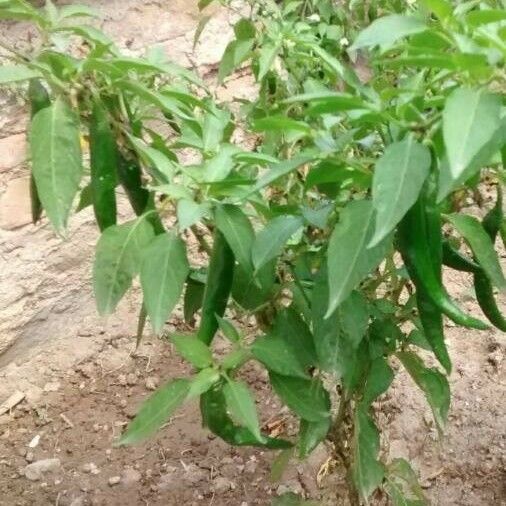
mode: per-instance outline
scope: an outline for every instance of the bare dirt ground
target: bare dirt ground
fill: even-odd
[[[0,116],[0,398],[0,405],[17,392],[24,399],[0,417],[0,506],[89,505],[189,505],[242,506],[270,504],[271,497],[289,489],[328,504],[346,504],[343,476],[321,473],[328,467],[326,449],[321,446],[307,462],[293,462],[279,483],[269,482],[269,471],[274,455],[251,449],[234,449],[209,436],[201,427],[197,405],[188,404],[157,437],[144,445],[126,449],[113,447],[115,439],[143,399],[159,383],[188,372],[166,342],[149,337],[133,355],[139,292],[135,289],[121,304],[117,313],[105,321],[97,317],[91,291],[91,257],[98,236],[89,210],[74,216],[66,242],[56,238],[47,224],[30,225],[25,146],[26,112],[11,94],[0,98],[3,107]],[[393,389],[378,403],[378,420],[389,439],[383,444],[385,453],[414,461],[425,491],[435,506],[506,506],[506,382],[503,360],[506,349],[506,337],[498,331],[478,332],[448,327],[448,339],[454,367],[450,382],[454,393],[448,429],[443,439],[439,440],[428,409],[415,386],[401,373]],[[194,1],[99,0],[92,2],[104,15],[103,28],[122,46],[135,53],[150,44],[161,44],[170,56],[187,66],[196,65],[209,79],[230,33],[227,14],[219,12],[209,26],[195,55],[190,51],[198,14]],[[268,389],[266,379],[252,366],[245,375],[256,390],[263,422],[289,436],[294,429],[286,413]],[[453,294],[469,311],[478,312],[471,300],[471,279],[453,274],[450,280]],[[14,40],[26,35],[26,24],[2,25],[2,36]],[[241,80],[233,82],[223,95],[228,98],[245,92]],[[168,331],[184,328],[177,311],[168,326]],[[47,471],[36,464],[47,459]]]

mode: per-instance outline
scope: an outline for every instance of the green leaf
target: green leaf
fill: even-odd
[[[232,295],[235,301],[243,308],[250,311],[255,311],[267,302],[273,291],[275,284],[276,260],[265,265],[254,277],[251,268],[244,268],[241,264],[237,265],[234,271],[234,275],[232,291]]]
[[[25,65],[19,64],[14,65],[4,65],[0,66],[0,85],[8,84],[10,83],[29,80],[33,78],[37,78],[41,76],[40,72],[33,69]]]
[[[506,11],[498,9],[486,9],[482,10],[475,10],[471,11],[466,14],[466,22],[473,27],[475,27],[486,24],[493,23],[506,20]]]
[[[268,132],[301,132],[308,135],[311,131],[311,127],[305,122],[295,120],[285,116],[276,116],[274,115],[254,120],[252,126],[253,130],[259,132],[267,131]]]
[[[234,32],[238,40],[246,40],[253,39],[256,34],[256,30],[254,24],[248,19],[242,18],[235,24],[234,28]]]
[[[98,310],[101,315],[112,313],[123,296],[131,285],[133,279],[140,270],[142,257],[144,250],[154,237],[152,226],[148,223],[144,215],[136,220],[120,225],[114,225],[107,228],[102,234],[97,245],[93,273],[94,292]]]
[[[209,22],[212,18],[212,16],[205,16],[201,17],[196,28],[193,40],[193,50],[195,51],[196,48],[202,34],[205,28]]]
[[[174,334],[171,338],[179,354],[186,360],[199,369],[207,368],[212,365],[213,361],[212,354],[208,346],[194,336]]]
[[[239,342],[241,339],[240,333],[232,323],[228,320],[217,315],[215,316],[218,321],[219,327],[224,336],[232,342],[235,343]]]
[[[128,137],[130,141],[139,155],[148,166],[148,170],[151,169],[156,180],[161,184],[167,184],[171,182],[175,172],[174,162],[171,160],[163,153],[157,149],[147,145],[144,141],[128,134]]]
[[[394,374],[392,369],[383,357],[380,357],[372,361],[366,380],[363,393],[363,402],[365,406],[368,406],[381,395],[387,391],[394,378]]]
[[[226,401],[227,407],[233,418],[239,423],[244,426],[261,442],[263,438],[260,432],[260,427],[254,399],[251,394],[247,385],[243,382],[230,380],[225,385],[223,389]]]
[[[137,415],[129,425],[119,441],[119,445],[130,445],[141,441],[153,435],[160,427],[166,423],[173,414],[185,400],[188,394],[190,386],[190,382],[185,379],[177,379],[168,383],[160,388],[143,403]]]
[[[86,5],[81,5],[78,4],[74,5],[66,5],[59,8],[59,15],[58,17],[60,21],[71,17],[100,17],[100,13],[96,10]]]
[[[360,405],[355,409],[354,420],[353,455],[352,474],[355,485],[361,497],[366,501],[369,497],[382,482],[384,475],[384,470],[381,464],[377,459],[380,446],[380,440],[378,430],[372,419],[367,412],[366,407]]]
[[[411,352],[398,352],[397,356],[400,360],[414,381],[424,393],[431,408],[437,425],[439,430],[443,430],[446,422],[450,404],[450,390],[447,378],[435,368],[430,369],[425,367],[422,360],[415,354]]]
[[[202,307],[203,299],[205,288],[205,283],[193,279],[190,275],[187,281],[185,293],[184,298],[184,319],[187,324],[191,322],[196,312]]]
[[[299,449],[299,458],[305,458],[323,441],[324,441],[330,429],[331,421],[331,417],[325,418],[315,422],[310,422],[302,419],[300,423],[299,441],[298,445]]]
[[[209,210],[208,206],[204,204],[199,204],[191,200],[182,199],[177,202],[177,216],[179,228],[181,231],[186,229],[199,222],[205,217]]]
[[[198,397],[204,393],[210,390],[220,379],[220,374],[218,370],[214,368],[210,367],[210,368],[203,369],[195,376],[191,382],[190,388],[188,394],[188,398],[193,398]]]
[[[212,158],[206,161],[204,165],[203,176],[203,181],[209,183],[222,181],[227,177],[234,167],[235,163],[233,156],[240,150],[236,146],[229,144],[223,144],[217,154]]]
[[[56,231],[61,234],[65,231],[70,210],[79,186],[83,172],[79,131],[79,121],[75,113],[62,98],[57,98],[54,103],[38,112],[33,118],[30,131],[30,143],[32,163],[32,169],[40,199],[51,223]]]
[[[394,506],[428,506],[429,504],[418,481],[418,478],[411,466],[405,459],[398,458],[392,460],[387,469],[385,488],[391,499]]]
[[[305,93],[293,96],[283,101],[284,104],[289,104],[303,102],[313,105],[313,109],[310,110],[315,114],[336,113],[340,111],[355,109],[362,109],[368,107],[361,98],[349,94],[323,90],[325,91],[318,91]]]
[[[496,251],[492,242],[489,236],[479,221],[472,216],[460,214],[451,214],[446,217],[454,227],[464,238],[469,245],[476,259],[492,283],[501,291],[506,292],[506,280],[502,271]]]
[[[259,232],[253,244],[251,253],[254,268],[256,272],[269,262],[280,255],[286,243],[296,232],[302,228],[303,224],[302,218],[298,216],[284,215],[275,218],[268,222],[264,229]]]
[[[371,25],[361,31],[355,41],[350,48],[350,50],[355,50],[366,47],[371,47],[379,45],[390,45],[400,39],[426,30],[427,26],[422,21],[415,17],[396,14],[392,14],[375,20]]]
[[[456,183],[468,178],[481,168],[481,163],[476,165],[475,161],[479,158],[482,163],[486,163],[492,154],[498,149],[496,135],[501,128],[501,99],[499,95],[490,93],[483,89],[478,90],[463,88],[458,88],[447,98],[443,114],[443,134],[448,160],[448,167],[440,170],[448,170],[447,178]]]
[[[219,83],[223,83],[224,79],[234,71],[242,63],[248,58],[251,53],[254,43],[254,39],[247,39],[245,40],[234,40],[228,44],[222,57],[218,72],[218,79]]]
[[[289,174],[300,167],[314,160],[317,156],[313,154],[304,154],[304,153],[289,160],[286,160],[273,165],[268,172],[261,176],[255,186],[251,189],[250,193],[254,193],[265,187],[270,185],[280,178]]]
[[[444,20],[452,16],[453,11],[453,7],[449,1],[445,0],[423,0],[422,3],[426,5],[426,7],[432,11],[439,19]]]
[[[324,388],[322,383],[318,378],[313,378],[309,380],[281,375],[275,373],[271,371],[269,374],[271,384],[276,393],[287,406],[299,416],[303,419],[312,422],[317,422],[323,419],[330,417],[330,401],[328,393]]]
[[[369,323],[369,317],[370,315],[368,303],[366,298],[360,291],[353,291],[340,305],[337,310],[337,314],[339,318],[343,338],[346,342],[346,346],[350,346],[354,349],[357,349],[366,333]]]
[[[255,236],[255,233],[249,219],[239,207],[231,204],[224,204],[216,208],[215,215],[216,225],[224,236],[233,252],[236,259],[241,266],[247,270],[252,270],[251,251]]]
[[[376,268],[384,258],[391,244],[391,240],[389,236],[372,248],[366,248],[371,240],[374,229],[374,215],[372,202],[368,200],[351,201],[341,212],[340,219],[333,232],[329,242],[328,255],[329,305],[326,317],[330,316],[334,311],[372,270]]]
[[[280,44],[275,44],[271,42],[267,42],[266,44],[262,45],[258,59],[259,67],[257,78],[258,81],[261,81],[266,75],[269,71],[278,53],[280,48]]]
[[[373,247],[383,240],[395,227],[416,201],[425,181],[429,174],[431,162],[431,156],[428,148],[415,141],[413,136],[409,135],[402,141],[389,145],[380,159],[375,166],[372,191],[373,205],[376,211],[376,221],[375,232],[369,246]]]
[[[174,234],[165,233],[157,236],[143,252],[143,259],[140,271],[140,277],[146,308],[154,331],[159,334],[162,330],[167,319],[177,303],[183,290],[186,278],[189,272],[189,266],[186,253],[186,247],[184,242]]]

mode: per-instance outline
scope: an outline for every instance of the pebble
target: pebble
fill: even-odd
[[[55,458],[50,459],[45,459],[41,460],[31,463],[25,467],[23,473],[28,480],[32,481],[36,481],[40,479],[44,473],[49,472],[53,472],[59,469],[61,465],[60,459]]]
[[[108,481],[109,486],[114,486],[120,483],[121,481],[121,477],[119,476],[112,476],[114,477],[110,477]]]
[[[127,486],[132,485],[139,482],[140,481],[142,477],[141,473],[137,470],[131,467],[126,467],[123,471],[121,475],[121,482]]]
[[[147,377],[145,381],[145,385],[148,390],[155,391],[158,386],[159,382],[159,378],[155,376],[149,376],[151,377]]]
[[[229,491],[235,489],[235,483],[228,479],[220,476],[220,477],[215,478],[213,482],[213,487],[216,493],[224,493]]]
[[[136,385],[138,381],[137,376],[133,373],[129,373],[126,378],[127,385],[132,386]]]
[[[121,373],[118,377],[118,384],[121,386],[126,386],[127,384],[127,379],[126,375],[122,374]]]
[[[28,463],[32,463],[34,460],[35,459],[34,454],[32,451],[27,451],[26,456],[25,454],[25,459]]]

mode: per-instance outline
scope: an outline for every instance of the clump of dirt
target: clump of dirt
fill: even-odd
[[[47,223],[30,225],[25,146],[26,113],[14,96],[0,97],[4,106],[0,121],[0,306],[0,405],[9,398],[19,401],[7,411],[0,409],[0,505],[144,505],[213,504],[219,506],[268,505],[273,496],[288,490],[321,500],[323,504],[347,504],[343,473],[328,474],[335,466],[322,445],[306,462],[292,462],[280,483],[269,482],[270,466],[275,455],[254,449],[233,449],[208,434],[201,426],[198,405],[188,403],[153,440],[133,448],[116,448],[113,443],[140,403],[159,383],[190,373],[166,341],[149,338],[134,354],[134,335],[140,295],[135,288],[108,320],[97,318],[90,281],[92,253],[98,236],[89,209],[73,218],[67,241],[56,238]],[[506,385],[503,361],[506,350],[506,338],[499,331],[477,332],[448,326],[448,340],[455,367],[450,379],[453,397],[447,432],[439,439],[427,405],[414,384],[401,372],[390,392],[377,403],[377,419],[385,435],[383,443],[385,454],[413,461],[428,497],[437,505],[488,506],[506,504]],[[191,50],[198,13],[195,1],[98,0],[91,3],[104,14],[103,28],[127,50],[136,53],[149,44],[161,44],[170,56],[188,66],[196,66],[211,79],[230,32],[228,13],[218,12],[207,28],[196,55]],[[271,392],[263,372],[251,365],[244,375],[255,391],[265,429],[290,438],[297,429]],[[471,298],[472,280],[458,273],[447,278],[453,294],[472,313],[478,310]],[[220,94],[223,99],[245,95],[244,80],[232,80]],[[14,41],[26,35],[26,24],[6,24],[4,35]],[[187,330],[177,310],[166,330]],[[122,218],[128,219],[126,207],[121,210]]]

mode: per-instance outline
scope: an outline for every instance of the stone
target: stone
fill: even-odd
[[[141,472],[131,467],[126,467],[123,471],[121,475],[121,480],[124,485],[127,486],[133,485],[137,483],[141,480],[142,476]]]
[[[23,473],[27,479],[31,481],[35,481],[40,480],[45,473],[57,471],[61,465],[60,459],[56,458],[52,458],[50,459],[45,459],[34,462],[30,464],[25,467]]]
[[[151,377],[147,377],[145,381],[145,385],[148,390],[155,391],[158,386],[159,382],[159,378],[155,376],[149,376]]]
[[[129,373],[126,378],[126,381],[127,385],[132,386],[136,385],[138,381],[137,376],[133,373]]]
[[[213,481],[213,487],[215,492],[219,494],[222,494],[234,489],[235,489],[235,483],[225,477],[219,476]]]
[[[6,189],[0,198],[0,228],[7,230],[13,230],[32,223],[29,184],[30,179],[25,177],[11,180],[8,184]]]
[[[109,486],[112,486],[110,487],[117,485],[121,482],[121,477],[119,476],[112,476],[114,477],[110,477],[108,481]]]
[[[0,173],[14,168],[25,162],[27,157],[27,142],[25,132],[0,139],[0,151],[3,155],[0,159]]]

